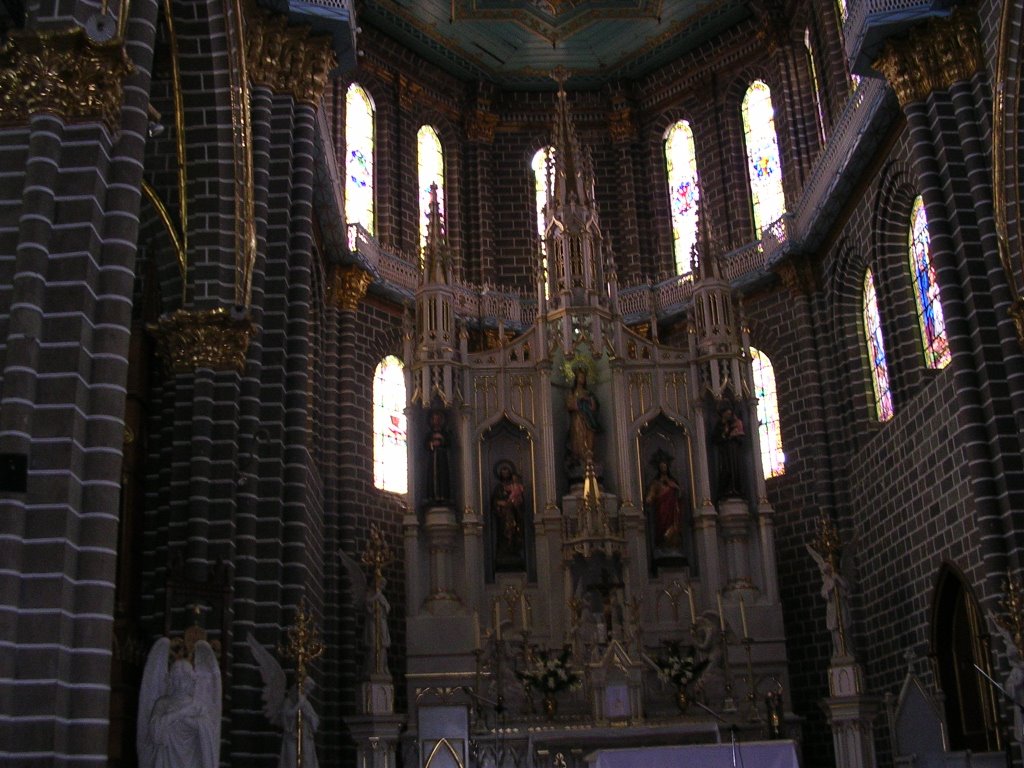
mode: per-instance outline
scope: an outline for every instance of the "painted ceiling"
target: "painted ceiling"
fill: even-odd
[[[636,78],[697,47],[751,15],[748,0],[364,0],[357,6],[360,23],[371,24],[459,78],[487,80],[508,88],[555,88],[547,73],[560,66],[572,72],[571,84],[576,87],[596,87],[614,78]]]

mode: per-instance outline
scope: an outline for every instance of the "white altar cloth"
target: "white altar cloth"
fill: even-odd
[[[593,768],[733,768],[733,745],[728,743],[705,745],[661,746],[657,747],[597,750],[586,758]],[[739,768],[799,768],[794,741],[789,740],[741,742],[736,743],[736,756],[735,765]]]

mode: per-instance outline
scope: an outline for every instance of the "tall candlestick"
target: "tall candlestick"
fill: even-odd
[[[495,599],[493,606],[493,622],[495,638],[497,640],[501,640],[501,625],[500,604],[498,599]]]
[[[750,634],[748,629],[747,620],[745,609],[745,603],[741,594],[739,601],[741,620],[742,627],[744,638],[749,638]]]
[[[474,610],[473,619],[474,643],[474,649],[478,649],[481,647],[480,642],[480,630],[479,613]]]
[[[522,631],[528,630],[527,600],[524,592],[520,596],[520,602]]]
[[[691,618],[691,624],[696,625],[696,613],[695,604],[692,584],[687,590],[690,614]]]
[[[722,632],[726,632],[726,624],[724,615],[724,611],[722,601],[721,592],[716,594],[717,601],[717,605],[719,614],[720,622],[720,628]]]

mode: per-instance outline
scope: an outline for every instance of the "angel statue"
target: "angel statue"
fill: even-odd
[[[358,563],[343,551],[339,551],[339,556],[350,580],[354,598],[361,592],[364,596],[365,611],[363,629],[364,646],[369,654],[367,661],[367,671],[371,678],[379,679],[390,676],[388,665],[388,653],[391,643],[389,624],[390,604],[383,592],[387,582],[382,573],[383,564],[389,561],[389,555],[378,533],[372,533],[370,546],[362,557],[363,562],[373,568],[373,579],[367,579]]]
[[[250,634],[247,638],[247,643],[259,667],[264,686],[262,694],[265,715],[272,724],[282,728],[283,735],[278,768],[318,768],[315,739],[319,718],[308,698],[315,685],[313,679],[306,676],[300,689],[295,684],[286,690],[286,674],[275,658]],[[301,767],[299,762],[298,735],[298,712],[302,713],[301,742]]]
[[[1014,716],[1013,739],[1024,745],[1024,661],[1021,657],[1019,649],[1011,634],[997,619],[994,623],[997,632],[1003,640],[1010,668],[1010,672],[1004,681],[1003,692],[1012,702],[1014,706]]]
[[[808,543],[806,548],[819,567],[822,583],[820,594],[826,601],[826,626],[832,636],[833,657],[840,657],[850,655],[848,640],[851,623],[849,581],[841,574],[847,570],[841,563],[837,570],[834,555],[823,554]]]
[[[141,683],[137,725],[137,743],[140,768],[217,768],[219,761],[222,699],[220,671],[213,648],[203,639],[195,643],[191,659],[179,658],[171,663],[171,639],[164,637],[156,641],[148,656]]]

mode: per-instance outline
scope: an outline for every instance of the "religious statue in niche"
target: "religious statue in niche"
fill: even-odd
[[[514,463],[502,459],[495,464],[494,471],[496,482],[490,497],[492,540],[494,544],[494,563],[496,571],[521,571],[526,569],[525,554],[526,488]]]
[[[653,528],[653,539],[655,558],[669,556],[682,557],[684,547],[685,515],[685,491],[672,473],[671,468],[674,457],[659,447],[651,459],[651,463],[655,470],[655,475],[647,487],[644,499],[648,510],[649,520]]]
[[[176,657],[172,653],[172,641],[165,637],[156,641],[148,656],[140,688],[137,742],[140,768],[215,768],[219,765],[221,713],[222,702],[220,669],[213,648],[204,640],[195,641],[190,651]]]
[[[430,411],[425,447],[428,455],[428,465],[427,502],[448,502],[452,500],[451,495],[450,468],[449,454],[451,442],[450,432],[447,427],[445,411],[435,408]]]
[[[566,397],[566,407],[569,417],[569,430],[567,444],[567,462],[570,468],[583,468],[588,460],[593,460],[596,435],[601,431],[597,416],[599,405],[597,397],[588,389],[588,372],[585,364],[577,363],[572,368],[572,386]]]
[[[743,474],[743,453],[746,443],[746,435],[744,423],[731,401],[723,401],[718,410],[718,418],[714,433],[714,438],[717,449],[717,499],[744,497],[745,485]]]

